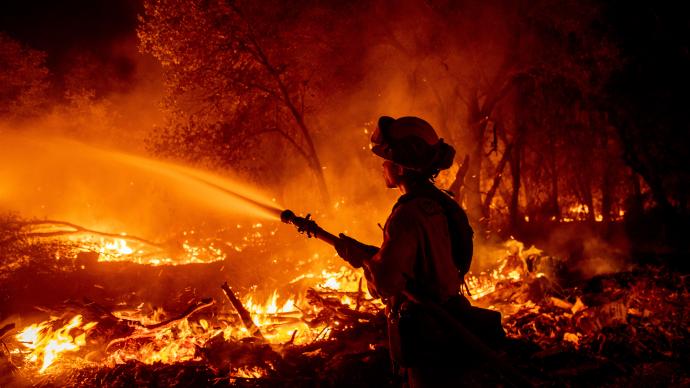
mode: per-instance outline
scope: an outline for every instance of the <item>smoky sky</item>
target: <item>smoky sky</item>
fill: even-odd
[[[118,58],[111,50],[113,43],[129,40],[135,44],[135,30],[137,23],[137,16],[141,8],[141,0],[2,0],[0,4],[0,30],[17,40],[35,49],[48,53],[47,64],[53,71],[60,72],[68,65],[70,56],[85,53],[102,61],[119,61],[125,72],[127,67],[127,58]]]

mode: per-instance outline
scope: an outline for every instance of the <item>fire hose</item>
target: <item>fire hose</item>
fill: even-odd
[[[500,357],[497,353],[485,344],[463,324],[436,302],[420,297],[407,290],[402,293],[407,299],[419,305],[429,313],[436,317],[443,322],[458,335],[465,344],[476,351],[479,356],[497,367],[498,371],[506,377],[513,386],[520,387],[531,387],[532,385],[520,372],[507,362]],[[296,215],[290,210],[284,210],[280,216],[282,222],[294,225],[300,233],[306,234],[310,238],[314,237],[334,247],[341,238],[321,228],[308,213],[306,217],[300,217]]]

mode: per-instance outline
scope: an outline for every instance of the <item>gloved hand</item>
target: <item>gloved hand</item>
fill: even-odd
[[[359,268],[363,266],[363,262],[374,256],[378,250],[377,247],[366,245],[342,233],[341,233],[338,240],[336,241],[335,248],[339,256],[345,260],[355,268]]]

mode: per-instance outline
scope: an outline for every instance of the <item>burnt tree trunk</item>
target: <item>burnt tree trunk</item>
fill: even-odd
[[[609,235],[610,231],[611,224],[612,218],[612,207],[611,180],[611,169],[609,166],[605,166],[602,179],[602,188],[601,186],[602,194],[601,213],[604,230],[606,235]]]
[[[655,173],[649,163],[645,163],[639,153],[645,154],[645,151],[636,145],[630,130],[622,125],[617,126],[619,136],[624,149],[623,158],[626,164],[638,175],[643,178],[651,190],[653,198],[663,214],[673,214],[673,207],[668,199],[668,197],[662,181],[658,174]]]
[[[594,224],[595,220],[595,214],[593,197],[591,181],[591,177],[585,176],[582,181],[582,191],[584,203],[587,207],[587,220],[590,224]]]
[[[508,161],[511,157],[512,152],[514,145],[513,141],[507,145],[502,157],[497,165],[495,175],[493,180],[492,185],[486,195],[482,207],[482,214],[484,218],[488,219],[490,216],[490,207],[494,196],[502,180],[503,172]]]
[[[455,195],[455,199],[461,206],[464,199],[464,193],[465,179],[468,171],[469,165],[469,155],[465,155],[465,157],[457,172],[453,182],[450,186],[448,190]]]
[[[558,185],[558,174],[555,144],[555,140],[552,132],[549,132],[549,164],[551,172],[550,177],[551,194],[549,199],[550,201],[549,206],[551,215],[557,220],[560,220],[561,214],[558,198],[559,194]]]
[[[239,17],[246,23],[247,33],[247,43],[254,58],[258,65],[262,66],[268,75],[275,84],[274,89],[276,96],[290,113],[301,135],[304,144],[300,144],[295,136],[291,136],[286,132],[282,134],[297,150],[299,154],[305,157],[307,164],[314,174],[324,205],[330,202],[330,198],[322,168],[313,140],[312,132],[305,122],[303,104],[299,104],[299,98],[296,98],[290,91],[284,77],[284,70],[271,59],[257,37],[252,25],[252,21],[247,19],[244,13],[237,4],[231,3],[230,6]]]
[[[521,183],[521,156],[522,152],[523,138],[525,131],[525,127],[521,124],[518,128],[518,137],[515,141],[515,145],[510,155],[511,185],[511,193],[509,205],[510,228],[512,233],[516,233],[520,221],[519,202],[519,195]]]
[[[468,124],[471,135],[470,140],[473,147],[469,158],[468,175],[465,180],[468,217],[476,222],[481,221],[482,215],[481,182],[481,170],[483,159],[483,144],[484,134],[486,127],[486,120],[484,120],[479,104],[479,99],[476,90],[471,97],[469,108],[469,115]]]

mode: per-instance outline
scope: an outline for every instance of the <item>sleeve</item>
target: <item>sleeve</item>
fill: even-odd
[[[371,259],[364,262],[365,271],[368,280],[372,281],[376,292],[382,297],[388,297],[397,294],[405,289],[408,279],[413,278],[419,243],[419,221],[412,211],[402,206],[394,211],[385,228],[383,244],[379,250]]]

